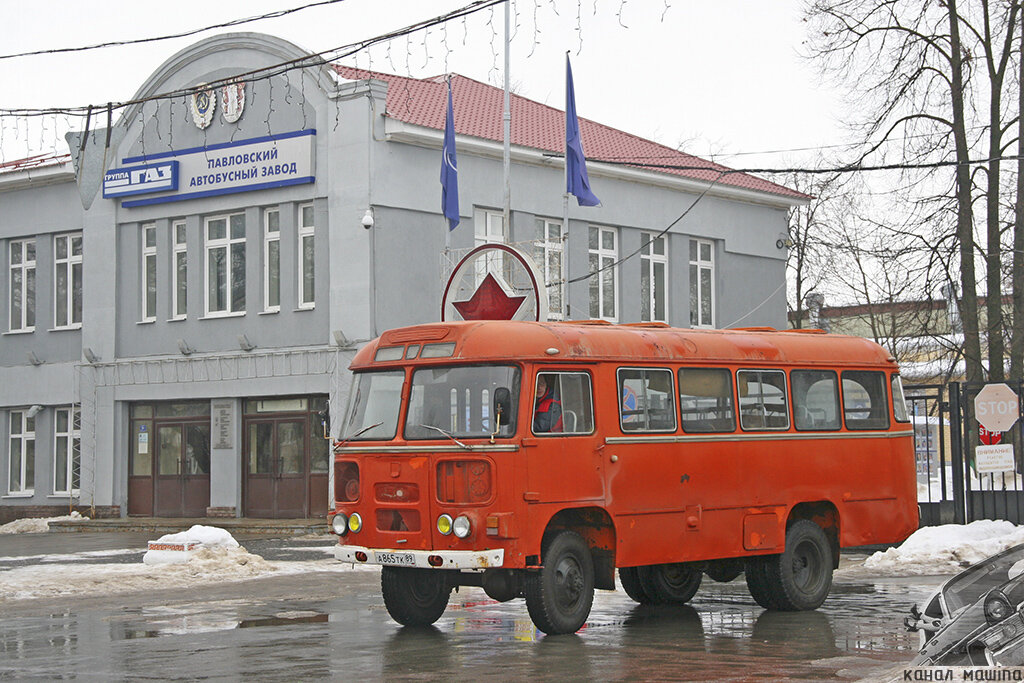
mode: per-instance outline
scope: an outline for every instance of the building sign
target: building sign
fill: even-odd
[[[227,400],[211,400],[211,425],[212,449],[233,449],[233,400]]]
[[[178,189],[179,162],[175,160],[170,160],[165,162],[127,168],[111,169],[105,173],[103,181],[103,198],[110,198],[140,194],[147,194]]]
[[[286,133],[124,159],[125,167],[108,171],[104,177],[104,197],[150,194],[154,196],[121,200],[124,208],[180,201],[204,197],[267,189],[314,182],[314,156],[315,128]],[[171,163],[176,164],[177,174],[173,187],[136,187],[131,191],[110,193],[108,183],[117,181],[150,168],[159,168]]]
[[[1012,444],[998,445],[977,446],[975,450],[975,458],[976,470],[979,474],[984,473],[1007,472],[1015,470],[1015,464]]]

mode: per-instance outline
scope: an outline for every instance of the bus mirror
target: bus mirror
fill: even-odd
[[[510,419],[509,416],[511,412],[511,397],[510,390],[505,387],[499,387],[494,390],[493,407],[493,412],[497,419],[502,424],[508,424]]]
[[[330,417],[329,406],[318,412],[317,414],[321,422],[323,435],[325,439],[330,439]]]

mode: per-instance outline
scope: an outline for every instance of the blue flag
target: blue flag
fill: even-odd
[[[566,81],[566,131],[565,142],[566,174],[567,192],[576,196],[579,206],[596,206],[600,204],[599,198],[595,196],[591,190],[585,163],[585,159],[580,136],[579,124],[576,112],[574,89],[570,62],[567,54],[566,61],[567,70]]]
[[[453,230],[460,222],[458,192],[458,180],[451,84],[449,79],[448,84],[448,97],[444,136],[440,181],[442,186],[441,205],[443,215],[449,220],[449,230]]]

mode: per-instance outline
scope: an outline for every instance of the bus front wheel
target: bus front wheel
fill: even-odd
[[[752,558],[748,561],[747,570],[748,589],[757,602],[765,608],[786,611],[814,610],[822,604],[830,591],[833,571],[831,546],[822,528],[810,520],[798,520],[789,527],[786,534],[786,549],[782,554]]]
[[[639,576],[642,587],[653,603],[682,605],[690,601],[696,593],[701,583],[703,574],[700,568],[687,563],[671,563],[667,564],[652,565],[640,568]]]
[[[381,572],[382,595],[388,612],[395,621],[405,626],[423,626],[430,625],[437,621],[446,609],[451,591],[451,585],[445,572],[439,570],[384,566]]]
[[[590,613],[593,600],[595,579],[592,556],[583,538],[575,532],[563,529],[545,541],[542,553],[542,569],[528,572],[524,584],[524,594],[530,616],[537,628],[550,635],[576,632],[582,627]]]

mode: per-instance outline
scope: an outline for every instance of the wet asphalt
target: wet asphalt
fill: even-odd
[[[479,589],[462,588],[434,628],[402,629],[389,618],[380,595],[379,572],[364,569],[345,573],[312,572],[176,590],[154,590],[114,595],[0,601],[0,679],[47,680],[70,678],[85,680],[447,680],[636,681],[659,680],[882,680],[898,677],[917,651],[916,635],[903,631],[902,620],[912,602],[922,602],[945,577],[877,578],[859,569],[840,570],[825,606],[813,612],[779,613],[764,611],[750,598],[742,577],[724,585],[707,579],[690,605],[679,607],[636,606],[622,591],[597,591],[590,620],[576,635],[548,637],[534,629],[522,600],[496,604]],[[63,563],[140,562],[149,534],[34,534],[0,538],[0,572],[29,563],[45,563],[44,554],[126,550],[137,552],[59,560]],[[238,538],[243,547],[268,559],[322,560],[331,536],[286,539]],[[864,557],[844,555],[844,567],[856,566]]]

